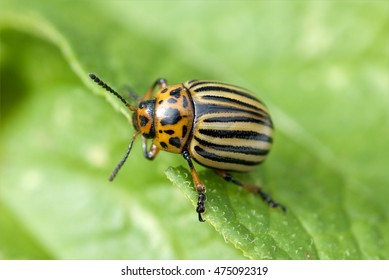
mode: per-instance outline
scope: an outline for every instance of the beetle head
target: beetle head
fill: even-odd
[[[155,99],[151,99],[153,100],[145,100],[140,102],[139,105],[138,109],[134,112],[132,117],[134,128],[142,134],[142,136],[148,139],[154,138],[155,134],[154,127],[155,103]]]

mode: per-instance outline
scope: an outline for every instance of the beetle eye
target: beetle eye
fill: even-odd
[[[142,109],[146,107],[146,105],[144,101],[143,101],[139,103],[139,108]]]

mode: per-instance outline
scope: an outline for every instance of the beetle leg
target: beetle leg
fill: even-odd
[[[142,139],[142,147],[144,155],[147,159],[152,160],[156,157],[159,151],[159,150],[155,144],[152,144],[149,150],[147,148],[147,140],[144,136]]]
[[[206,221],[202,218],[201,214],[205,212],[205,208],[206,194],[205,196],[206,189],[200,178],[197,173],[192,162],[190,155],[188,151],[184,151],[182,154],[183,156],[186,160],[190,168],[191,173],[194,183],[195,188],[198,194],[198,201],[196,209],[196,211],[198,214],[198,218],[200,222],[204,222]]]
[[[167,82],[166,79],[162,78],[160,78],[156,80],[146,93],[144,97],[143,96],[143,100],[147,100],[151,99],[152,95],[153,92],[157,85],[161,88],[167,86]]]
[[[215,172],[226,180],[226,181],[231,182],[241,187],[246,189],[255,194],[258,194],[263,200],[267,202],[269,206],[273,208],[278,207],[284,212],[286,212],[286,207],[281,204],[273,200],[270,195],[262,191],[260,187],[250,184],[243,183],[240,181],[236,179],[230,174],[227,172],[220,170],[215,170]]]

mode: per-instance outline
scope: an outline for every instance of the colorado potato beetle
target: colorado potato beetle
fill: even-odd
[[[121,100],[129,110],[133,112],[132,119],[135,132],[131,140],[125,155],[113,171],[109,179],[113,180],[129,155],[136,136],[142,135],[142,148],[145,157],[150,160],[154,159],[160,150],[182,155],[188,164],[198,196],[196,211],[199,221],[203,222],[202,213],[205,212],[206,190],[205,186],[196,172],[192,159],[199,164],[212,169],[224,179],[259,195],[272,207],[280,207],[284,212],[286,208],[281,204],[275,201],[257,186],[244,183],[234,178],[229,171],[246,172],[252,170],[266,159],[272,145],[273,124],[267,108],[261,101],[248,91],[242,88],[221,82],[202,80],[191,80],[184,83],[168,85],[166,79],[157,79],[139,102],[136,107],[131,105],[119,94],[94,74],[88,74],[92,80]],[[147,142],[148,138],[153,141],[148,149]],[[160,88],[153,97],[156,86]]]

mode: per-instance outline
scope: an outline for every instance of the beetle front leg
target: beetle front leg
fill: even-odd
[[[158,85],[160,88],[165,87],[167,86],[167,82],[166,79],[162,78],[160,78],[156,80],[146,93],[144,97],[143,96],[143,100],[149,100],[152,96],[152,94],[154,90]]]
[[[144,136],[142,139],[142,147],[144,155],[147,159],[152,160],[156,157],[159,151],[159,150],[155,144],[152,144],[149,150],[147,148],[147,140]]]
[[[191,173],[196,191],[198,194],[198,200],[197,204],[196,211],[198,214],[198,218],[200,222],[204,222],[206,221],[202,218],[201,214],[205,212],[205,208],[206,194],[205,196],[206,189],[200,178],[197,173],[192,162],[190,155],[188,151],[184,151],[182,154],[183,156],[186,160],[190,168]]]

